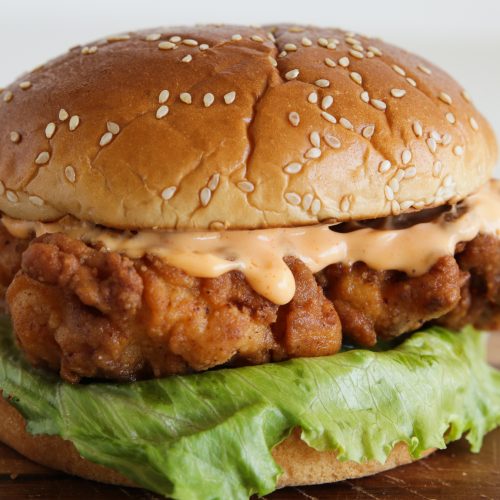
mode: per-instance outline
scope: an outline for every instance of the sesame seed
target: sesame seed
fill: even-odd
[[[444,92],[440,92],[438,96],[441,101],[449,105],[453,104],[452,103],[452,99],[448,94]]]
[[[330,108],[333,103],[334,98],[330,95],[326,95],[328,96],[323,97],[321,104],[321,108],[326,111],[327,110]]]
[[[58,116],[60,121],[64,121],[68,119],[69,115],[67,111],[64,109],[60,109]]]
[[[284,46],[284,50],[285,50],[289,52],[295,51],[297,50],[297,46],[295,44],[291,43],[286,43]]]
[[[303,27],[299,26],[293,26],[288,29],[289,32],[299,33],[304,31],[305,29]]]
[[[251,40],[252,40],[256,42],[264,42],[264,40],[261,36],[257,35],[253,35],[251,36]]]
[[[314,198],[312,194],[311,193],[307,193],[302,199],[302,206],[305,210],[309,210],[313,201]]]
[[[471,102],[471,98],[467,91],[466,90],[462,90],[461,94],[465,101],[469,103]]]
[[[7,103],[12,101],[13,97],[14,97],[13,93],[10,91],[6,91],[3,96],[3,101]]]
[[[394,176],[389,182],[389,184],[388,184],[391,189],[393,193],[397,193],[399,191],[400,185],[399,181]]]
[[[148,34],[145,39],[147,40],[145,41],[157,41],[161,38],[161,34],[157,33],[151,33],[153,34]]]
[[[360,95],[361,100],[366,103],[369,103],[370,99],[369,94],[367,91],[362,91]]]
[[[327,47],[329,42],[328,41],[326,38],[322,37],[319,37],[317,41],[318,45],[322,46],[323,47]]]
[[[403,180],[405,176],[405,170],[400,168],[400,169],[397,170],[395,175],[394,178],[399,182]]]
[[[417,87],[417,82],[413,79],[409,77],[407,77],[406,80],[408,83],[414,87]]]
[[[368,58],[372,58],[374,57],[374,53],[371,51],[367,51],[366,56]]]
[[[21,135],[16,131],[12,131],[11,133],[10,131],[9,137],[12,143],[19,143],[21,140]]]
[[[357,51],[362,53],[364,50],[363,46],[359,44],[354,44],[352,47],[353,50]]]
[[[318,101],[318,94],[315,92],[311,92],[308,96],[308,102],[312,104],[316,104]]]
[[[209,107],[214,103],[215,98],[213,94],[211,93],[206,93],[203,98],[204,106],[208,108]]]
[[[6,196],[9,202],[14,203],[18,202],[18,198],[17,194],[10,190],[7,190],[6,192]]]
[[[387,106],[386,103],[380,100],[376,99],[371,99],[371,103],[376,109],[381,110],[386,110]]]
[[[410,162],[412,158],[412,154],[410,150],[406,149],[402,152],[402,162],[405,166],[406,165]]]
[[[76,180],[76,173],[74,169],[71,165],[69,165],[65,167],[64,173],[66,178],[69,182],[74,183]]]
[[[352,49],[350,49],[349,52],[352,56],[358,59],[360,59],[364,58],[364,54],[358,50]]]
[[[308,38],[307,37],[303,37],[301,41],[301,44],[306,47],[310,47],[312,45],[312,41]]]
[[[433,176],[438,178],[442,170],[442,162],[438,160],[436,160],[433,165]]]
[[[298,173],[302,170],[302,166],[300,163],[296,162],[293,162],[284,167],[284,172],[290,174],[294,174]]]
[[[350,62],[349,58],[345,56],[341,58],[340,58],[338,62],[340,66],[344,67],[345,68],[349,66]]]
[[[392,200],[391,205],[391,209],[393,214],[395,215],[399,215],[401,211],[401,208],[399,202],[396,200]]]
[[[464,152],[464,150],[462,146],[458,145],[456,145],[453,149],[454,154],[457,156],[462,156]]]
[[[190,93],[186,92],[182,92],[179,97],[182,102],[187,104],[191,104],[192,102],[192,98]]]
[[[285,196],[286,201],[295,206],[299,205],[301,202],[301,196],[294,192],[287,192],[289,193],[285,193],[284,198]]]
[[[452,141],[452,136],[449,134],[447,133],[443,135],[442,140],[442,144],[445,146],[450,145]]]
[[[207,187],[212,191],[216,190],[218,186],[220,179],[220,174],[218,173],[214,173],[210,178],[207,184]]]
[[[329,113],[325,111],[321,111],[321,116],[329,122],[333,124],[337,123],[337,121],[335,117]]]
[[[351,72],[350,75],[351,79],[356,83],[360,85],[362,84],[362,78],[360,74],[356,72]]]
[[[328,49],[335,50],[337,47],[337,43],[333,42],[329,42],[327,46]]]
[[[290,122],[292,125],[292,126],[296,127],[299,125],[300,121],[300,117],[298,113],[293,111],[294,112],[290,112],[288,117]]]
[[[392,89],[391,90],[391,95],[396,98],[400,98],[405,96],[406,94],[406,90],[402,89],[394,88]]]
[[[423,134],[423,129],[421,124],[419,121],[415,121],[413,124],[413,129],[414,133],[417,137],[421,137]]]
[[[402,76],[406,76],[406,73],[404,69],[399,66],[394,64],[393,66],[392,64],[392,69],[397,73]]]
[[[342,212],[348,212],[350,209],[350,200],[348,196],[344,196],[341,200],[340,204],[340,208]]]
[[[174,195],[177,189],[177,187],[175,186],[171,186],[166,188],[161,192],[161,196],[163,200],[167,201],[171,199]]]
[[[273,67],[277,67],[277,62],[275,58],[271,56],[268,56],[268,59],[269,61]]]
[[[433,153],[435,153],[437,149],[437,145],[435,139],[431,137],[429,138],[428,138],[426,142],[430,151]]]
[[[76,130],[80,123],[80,118],[78,115],[74,115],[70,118],[69,123],[69,130],[72,131]]]
[[[341,147],[341,141],[336,137],[330,134],[326,134],[324,137],[325,142],[331,147],[334,149],[337,149]]]
[[[170,42],[177,43],[181,42],[182,38],[180,36],[176,35],[169,37]]]
[[[370,139],[373,135],[375,131],[375,125],[369,125],[365,127],[364,127],[362,131],[362,136],[365,138]]]
[[[427,67],[425,65],[419,64],[417,67],[418,69],[428,75],[431,75],[432,73],[432,71]]]
[[[392,201],[394,198],[394,193],[392,189],[389,185],[385,185],[384,189],[385,197],[388,199],[386,200]]]
[[[332,59],[327,57],[324,61],[327,66],[332,67],[336,67],[336,63]]]
[[[117,124],[119,123],[111,122],[107,122],[106,125],[107,130],[108,128],[108,132],[110,132],[114,135],[116,135],[120,133],[120,125]]]
[[[321,208],[321,203],[319,199],[314,199],[311,206],[311,211],[314,215],[318,214]]]
[[[196,40],[192,39],[185,39],[181,42],[185,45],[195,47],[193,46],[198,46],[198,42]]]
[[[44,200],[37,196],[33,195],[28,197],[29,201],[34,205],[39,206],[43,206],[44,204]]]
[[[235,100],[236,96],[236,92],[235,91],[231,91],[224,95],[224,100],[226,104],[232,104]]]
[[[242,40],[242,36],[239,34],[233,34],[231,38],[234,41],[238,41]]]
[[[349,130],[353,130],[354,127],[353,126],[351,122],[347,119],[343,117],[342,116],[339,120],[339,122],[345,129]]]
[[[38,165],[43,165],[47,163],[50,159],[50,153],[46,151],[42,151],[44,152],[39,153],[35,160],[35,163]]]
[[[165,89],[160,92],[158,99],[159,103],[162,104],[166,103],[169,98],[170,94],[168,90]]]
[[[170,50],[175,48],[176,46],[176,44],[172,42],[168,41],[163,41],[158,44],[158,48],[161,50]]]
[[[370,46],[367,48],[377,56],[382,56],[382,54],[381,50],[374,46]]]
[[[267,34],[267,38],[273,42],[273,43],[276,42],[276,39],[273,33],[272,32],[268,32]]]
[[[436,142],[437,143],[441,143],[442,138],[440,133],[434,130],[430,133],[430,135]]]
[[[412,200],[405,200],[407,201],[403,201],[400,205],[401,210],[406,210],[410,208],[414,205],[414,201]]]
[[[283,50],[284,51],[281,51],[278,55],[278,57],[282,58],[286,56],[287,54],[287,52]]]
[[[98,47],[94,45],[89,48],[88,49],[88,54],[94,54],[98,51]]]
[[[411,178],[415,177],[417,171],[415,166],[409,166],[404,172],[404,177],[407,178]]]
[[[245,180],[244,181],[240,181],[237,185],[240,190],[246,193],[250,193],[254,191],[256,189],[255,188],[254,184],[249,181]]]
[[[470,117],[469,120],[469,122],[471,126],[474,131],[478,131],[479,130],[479,126],[477,122],[474,117]]]
[[[449,112],[447,113],[446,114],[446,118],[449,123],[454,124],[456,123],[456,119],[454,114],[450,112]]]
[[[108,144],[112,141],[114,135],[109,132],[107,132],[102,135],[99,143],[101,147],[102,147]]]
[[[354,38],[349,36],[348,35],[345,39],[346,43],[350,45],[359,45],[361,42]]]
[[[182,58],[181,61],[187,63],[191,62],[193,58],[191,54],[188,54]]]
[[[163,105],[159,106],[156,112],[156,117],[157,119],[161,119],[165,117],[169,112],[169,107],[166,105]]]
[[[306,151],[305,155],[303,155],[307,158],[312,159],[316,159],[320,157],[321,155],[321,149],[320,149],[317,147],[313,147]]]
[[[328,88],[330,85],[330,81],[326,79],[319,79],[315,81],[315,83],[318,87],[323,88]]]
[[[317,148],[321,147],[320,146],[320,136],[318,132],[317,131],[313,131],[310,135],[310,141],[313,146]]]
[[[299,69],[292,69],[285,74],[285,78],[288,80],[292,80],[298,77],[299,73]]]
[[[53,136],[56,130],[56,126],[55,123],[51,122],[46,126],[45,131],[45,135],[47,139],[51,139]]]
[[[199,194],[199,198],[202,206],[205,207],[208,205],[211,199],[212,193],[209,188],[205,187],[203,188],[202,188]]]
[[[29,81],[24,81],[20,83],[19,86],[22,90],[26,90],[30,88],[32,85],[33,84]]]
[[[378,170],[380,173],[384,173],[388,171],[392,166],[390,161],[388,160],[383,160],[380,164]]]

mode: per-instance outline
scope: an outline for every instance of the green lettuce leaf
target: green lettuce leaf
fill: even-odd
[[[9,323],[4,320],[0,325],[0,388],[25,418],[30,433],[57,435],[73,442],[81,455],[91,461],[117,470],[140,486],[176,499],[243,499],[254,493],[263,495],[274,490],[280,471],[269,451],[297,427],[302,428],[302,439],[317,450],[336,450],[340,459],[360,461],[375,459],[383,462],[397,442],[407,442],[414,457],[430,447],[444,448],[446,443],[466,435],[473,451],[478,451],[485,433],[500,424],[500,374],[484,362],[484,337],[470,327],[457,334],[441,328],[431,328],[415,334],[395,348],[382,352],[355,350],[324,358],[302,359],[253,367],[225,369],[200,374],[125,384],[96,383],[72,386],[51,375],[27,366],[12,341]]]

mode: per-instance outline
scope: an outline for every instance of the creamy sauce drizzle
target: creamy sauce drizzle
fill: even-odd
[[[431,222],[418,223],[405,229],[383,230],[366,227],[346,233],[334,232],[325,224],[303,227],[254,230],[191,232],[142,230],[137,233],[111,230],[67,217],[53,223],[22,221],[3,216],[1,221],[13,236],[24,238],[59,232],[91,244],[102,243],[107,250],[125,254],[132,258],[139,258],[148,252],[196,277],[214,278],[232,270],[241,271],[256,292],[277,304],[285,304],[293,298],[295,291],[294,277],[283,259],[287,256],[294,256],[303,261],[313,273],[335,263],[351,264],[361,260],[374,270],[399,270],[411,275],[423,274],[442,256],[454,254],[457,243],[470,241],[480,233],[500,234],[500,182],[492,181],[478,192],[468,197],[465,212],[454,220],[444,213]]]

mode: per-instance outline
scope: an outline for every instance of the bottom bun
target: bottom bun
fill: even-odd
[[[327,451],[317,451],[310,447],[300,439],[300,432],[296,431],[274,449],[272,453],[275,460],[284,471],[278,480],[277,487],[319,484],[333,482],[370,475],[402,465],[410,463],[415,460],[411,456],[405,443],[398,443],[383,464],[373,460],[362,463],[337,460],[335,452]],[[114,470],[93,463],[81,457],[72,443],[56,436],[39,435],[35,436],[28,433],[25,429],[25,421],[21,414],[4,399],[0,396],[0,440],[30,459],[45,466],[87,479],[118,485],[136,487],[132,482]],[[420,458],[427,456],[435,450],[431,449],[425,451]]]

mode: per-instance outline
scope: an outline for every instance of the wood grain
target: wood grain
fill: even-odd
[[[473,499],[500,500],[500,428],[486,436],[481,454],[471,454],[465,439],[451,444],[447,450],[437,452],[424,460],[370,477],[328,485],[284,489],[266,496],[267,500],[370,500],[388,499],[409,500],[468,500]],[[35,499],[40,500],[66,499],[79,500],[113,500],[117,499],[150,500],[161,500],[159,496],[144,491],[104,485],[71,477],[42,467],[27,460],[6,446],[0,443],[0,499],[19,500]],[[488,349],[489,359],[494,364],[500,367],[500,335],[492,335]]]

